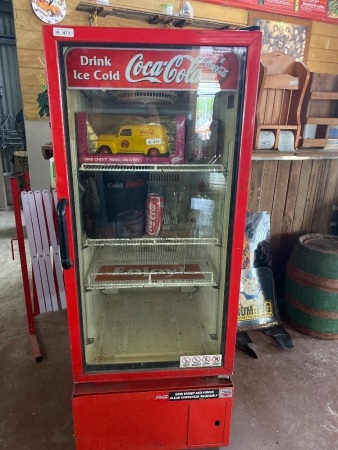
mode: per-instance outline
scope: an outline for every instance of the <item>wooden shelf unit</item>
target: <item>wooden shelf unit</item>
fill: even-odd
[[[292,152],[279,151],[265,150],[254,150],[252,154],[252,161],[264,161],[268,160],[279,161],[288,161],[295,160],[293,161],[310,160],[316,161],[321,160],[338,160],[338,145],[334,145],[326,148],[298,149]]]
[[[302,138],[300,142],[300,148],[325,147],[328,145],[329,132],[330,126],[338,126],[338,75],[334,74],[315,73],[311,71],[310,80],[306,92],[301,113],[302,129]],[[312,137],[306,139],[306,125],[315,125],[316,127]]]
[[[280,133],[283,130],[292,131],[294,135],[295,148],[297,148],[300,137],[301,126],[300,115],[302,104],[309,78],[309,71],[303,63],[295,60],[293,57],[282,52],[272,52],[261,56],[260,74],[257,103],[256,118],[256,124],[254,148],[257,149],[259,145],[260,131],[273,131],[275,136],[274,149],[278,148]]]

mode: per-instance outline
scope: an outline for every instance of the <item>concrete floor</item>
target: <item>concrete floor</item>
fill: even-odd
[[[251,332],[250,336],[255,343],[259,357],[256,361],[241,352],[237,352],[235,372],[233,379],[235,386],[235,401],[230,450],[338,450],[338,342],[316,340],[301,334],[284,324],[292,336],[295,348],[291,350],[283,350],[277,347],[273,339],[260,332]],[[31,351],[28,336],[18,250],[15,242],[15,261],[11,257],[10,240],[16,236],[13,213],[9,210],[0,212],[0,369],[0,450],[74,450],[71,408],[72,377],[71,373],[66,313],[60,312],[37,316],[36,325],[44,356],[42,362],[36,363]]]

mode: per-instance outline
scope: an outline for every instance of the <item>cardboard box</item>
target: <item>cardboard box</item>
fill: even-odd
[[[28,156],[27,151],[15,151],[14,154],[14,164],[15,172],[18,173],[25,172],[29,170],[28,161]]]
[[[166,127],[168,136],[169,146],[169,156],[150,157],[140,154],[135,153],[123,154],[100,154],[90,149],[90,143],[96,139],[99,134],[112,133],[113,129],[120,125],[128,123],[138,124],[139,123],[147,123],[147,119],[140,116],[107,114],[85,113],[81,112],[76,114],[76,126],[79,163],[116,164],[183,164],[185,161],[185,115],[167,115],[159,116],[160,124]]]

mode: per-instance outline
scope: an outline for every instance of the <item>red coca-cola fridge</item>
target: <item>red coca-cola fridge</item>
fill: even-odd
[[[229,440],[234,385],[229,377],[233,373],[243,239],[248,189],[261,38],[259,31],[218,31],[45,26],[43,30],[58,203],[57,209],[62,264],[64,269],[74,386],[72,401],[76,446],[77,450],[110,449],[176,449],[226,446]]]

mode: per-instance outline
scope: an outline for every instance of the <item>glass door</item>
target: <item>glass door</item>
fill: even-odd
[[[229,291],[229,250],[232,243],[241,122],[243,113],[244,85],[247,57],[247,47],[173,46],[159,45],[139,47],[132,46],[104,47],[89,45],[85,47],[63,47],[64,91],[67,112],[65,119],[68,130],[68,153],[76,238],[77,268],[84,369],[88,373],[157,369],[218,368],[224,363]]]

